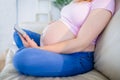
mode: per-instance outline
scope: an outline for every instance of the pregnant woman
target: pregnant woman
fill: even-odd
[[[105,27],[108,23],[112,16],[114,12],[114,0],[73,0],[70,4],[66,5],[61,11],[61,18],[58,20],[48,25],[46,29],[44,30],[42,35],[36,33],[31,31],[25,30],[26,34],[22,36],[16,32],[14,34],[14,39],[19,49],[16,53],[13,59],[13,63],[17,71],[26,75],[36,76],[49,77],[54,77],[58,76],[60,77],[71,76],[84,73],[90,71],[94,68],[94,56],[93,58],[95,47],[96,41],[99,35],[104,29]]]

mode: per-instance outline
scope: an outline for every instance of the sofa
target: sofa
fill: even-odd
[[[91,71],[84,74],[74,76],[70,77],[43,77],[36,77],[24,75],[17,72],[14,67],[12,63],[12,59],[14,55],[14,54],[18,49],[15,44],[11,45],[11,46],[7,52],[6,60],[5,62],[5,66],[0,73],[0,80],[120,80],[120,0],[116,0],[116,10],[114,15],[109,23],[99,37],[97,41],[94,57],[95,57],[94,61],[95,63],[94,70]],[[37,25],[35,24],[31,26],[35,28],[34,29],[28,27],[27,28],[28,24],[22,24],[20,25],[25,27],[24,28],[32,30],[37,32],[41,32],[43,29],[44,28],[39,29],[41,30],[35,29],[38,25],[39,27],[38,23]]]

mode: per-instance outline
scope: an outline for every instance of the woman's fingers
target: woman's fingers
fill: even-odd
[[[23,35],[25,38],[30,47],[37,48],[38,46],[34,40],[30,38],[26,33],[25,35]]]
[[[38,48],[38,46],[34,40],[32,39],[30,42],[30,46],[34,48]]]
[[[29,47],[30,47],[30,46],[25,37],[23,39],[23,37],[20,33],[19,35],[20,37],[24,45],[24,46]]]
[[[26,34],[23,35],[23,37],[27,40],[25,41],[30,42],[31,40],[31,38]]]
[[[25,40],[21,35],[20,33],[19,35],[20,37],[23,42],[25,42]]]
[[[24,34],[22,37],[19,33],[21,39],[23,43],[26,47],[30,47],[37,48],[38,46],[34,40],[30,38],[27,34]]]

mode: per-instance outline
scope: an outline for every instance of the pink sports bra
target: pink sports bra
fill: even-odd
[[[114,12],[114,7],[115,3],[114,0],[93,0],[92,2],[82,1],[84,2],[76,3],[72,3],[72,2],[64,7],[63,8],[61,11],[61,16],[60,20],[65,24],[67,25],[67,26],[71,31],[74,35],[77,35],[80,29],[80,28],[84,22],[88,15],[90,11],[94,9],[101,8],[108,10],[113,14]],[[95,39],[94,41],[96,41]]]

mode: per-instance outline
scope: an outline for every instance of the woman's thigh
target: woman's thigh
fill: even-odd
[[[40,45],[40,39],[41,35],[37,33],[27,30],[23,29],[31,39],[32,39],[36,42],[39,47]],[[18,34],[19,33],[15,31],[14,34],[13,38],[14,36],[14,40],[18,48],[23,48],[24,46],[21,39],[20,38]]]
[[[28,75],[37,76],[46,76],[44,77],[50,76],[54,77],[55,76],[70,76],[83,73],[91,70],[93,67],[92,62],[92,58],[90,62],[90,59],[88,60],[89,57],[87,52],[85,53],[86,52],[81,52],[70,54],[62,54],[51,52],[44,50],[33,48],[24,48],[26,49],[19,50],[15,55],[13,59],[13,62],[16,69],[20,72]],[[89,66],[88,68],[90,69],[87,69],[87,67],[88,65]],[[83,60],[80,58],[84,58]],[[85,59],[86,57],[86,61]],[[85,63],[87,64],[84,64]]]

